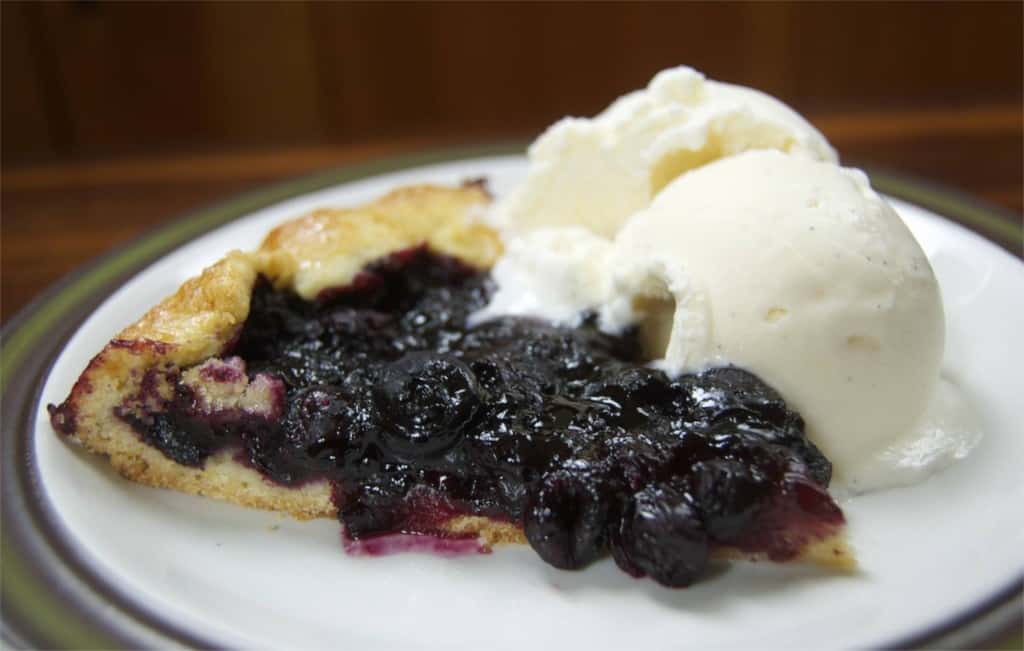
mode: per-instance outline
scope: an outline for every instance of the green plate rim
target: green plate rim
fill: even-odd
[[[64,277],[13,317],[0,332],[0,385],[2,436],[3,527],[0,531],[0,604],[4,640],[13,646],[43,648],[120,648],[172,643],[195,647],[212,647],[209,642],[146,610],[112,587],[79,557],[47,509],[32,457],[30,429],[45,378],[66,340],[99,303],[140,270],[167,253],[212,230],[262,208],[310,192],[379,175],[434,164],[520,154],[525,144],[517,141],[415,152],[331,169],[283,181],[189,213],[118,248]],[[920,206],[960,223],[1020,257],[1022,232],[1019,216],[964,194],[898,172],[869,168],[872,184],[878,191]],[[1024,584],[1019,577],[982,604],[938,626],[914,634],[892,645],[899,648],[933,645],[1014,606]],[[1000,617],[970,640],[973,644],[999,642],[1017,621]],[[112,605],[118,617],[109,615]]]

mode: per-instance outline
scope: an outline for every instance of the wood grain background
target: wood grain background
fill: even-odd
[[[716,78],[759,87],[784,99],[815,122],[848,162],[905,172],[962,190],[1015,212],[1004,217],[1019,224],[1024,202],[1024,119],[1022,115],[1022,3],[530,3],[169,3],[88,1],[23,3],[0,0],[2,35],[2,174],[0,178],[0,323],[65,273],[149,229],[224,197],[296,175],[415,150],[506,138],[528,138],[564,114],[593,114],[622,92],[641,87],[658,69],[686,62]]]
[[[935,106],[962,108],[994,103],[1020,109],[1022,93],[1022,2],[754,3],[389,3],[91,2],[2,2],[3,163],[9,164],[167,151],[186,151],[323,143],[358,143],[413,136],[477,138],[531,133],[564,114],[591,114],[624,91],[642,86],[657,69],[686,62],[716,78],[760,87],[808,113]]]

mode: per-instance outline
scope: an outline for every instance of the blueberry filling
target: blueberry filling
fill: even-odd
[[[422,248],[391,256],[367,268],[350,287],[325,293],[311,302],[260,279],[254,289],[249,317],[234,345],[218,363],[245,373],[204,368],[204,380],[251,378],[248,391],[277,402],[261,411],[245,408],[240,388],[231,400],[200,396],[183,374],[166,376],[174,389],[159,399],[139,399],[145,408],[117,412],[145,441],[179,463],[198,466],[212,453],[228,448],[270,480],[290,487],[322,478],[331,481],[340,519],[350,540],[367,540],[399,533],[445,535],[445,524],[456,515],[477,515],[521,525],[531,546],[547,562],[562,569],[580,568],[609,552],[624,571],[672,586],[687,586],[703,573],[712,547],[726,545],[781,561],[794,557],[806,543],[828,536],[843,524],[843,515],[826,493],[832,466],[805,436],[803,423],[775,391],[748,372],[730,366],[673,379],[644,365],[635,332],[613,337],[598,330],[592,318],[573,329],[524,318],[501,318],[469,329],[466,318],[486,303],[491,291],[489,276]]]

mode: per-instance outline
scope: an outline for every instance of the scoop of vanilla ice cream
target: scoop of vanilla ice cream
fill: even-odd
[[[814,160],[837,161],[835,152],[820,133],[792,109],[772,97],[753,89],[706,80],[700,73],[686,66],[659,72],[645,89],[623,96],[593,119],[567,118],[555,123],[529,147],[530,167],[524,183],[497,206],[490,217],[499,228],[519,231],[563,225],[580,225],[603,237],[612,237],[630,215],[648,206],[654,196],[681,173],[717,159],[751,149],[777,149]]]
[[[863,172],[805,158],[762,149],[712,162],[679,178],[663,190],[650,207],[629,219],[616,240],[610,261],[610,297],[603,314],[606,324],[639,322],[668,372],[696,371],[712,365],[733,364],[748,369],[776,388],[805,419],[809,436],[835,464],[838,482],[856,484],[857,477],[895,438],[910,431],[927,406],[937,382],[944,345],[943,307],[937,282],[925,254],[894,210],[871,189]]]

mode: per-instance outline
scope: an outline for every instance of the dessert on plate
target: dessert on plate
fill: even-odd
[[[840,168],[826,140],[790,108],[756,91],[708,81],[689,68],[660,73],[645,90],[623,97],[593,120],[568,119],[555,125],[531,147],[528,175],[514,193],[493,202],[483,184],[405,187],[361,208],[323,208],[277,227],[255,252],[232,251],[120,333],[90,362],[63,403],[49,408],[54,429],[108,459],[121,474],[134,481],[307,517],[339,517],[350,551],[374,553],[403,548],[488,549],[496,543],[528,543],[548,564],[573,570],[609,554],[625,572],[679,587],[699,579],[712,557],[804,561],[844,570],[854,566],[842,512],[829,490],[833,475],[854,491],[898,482],[936,389],[943,339],[942,301],[928,261],[898,216],[857,171]],[[928,471],[966,452],[965,434],[932,429]]]

